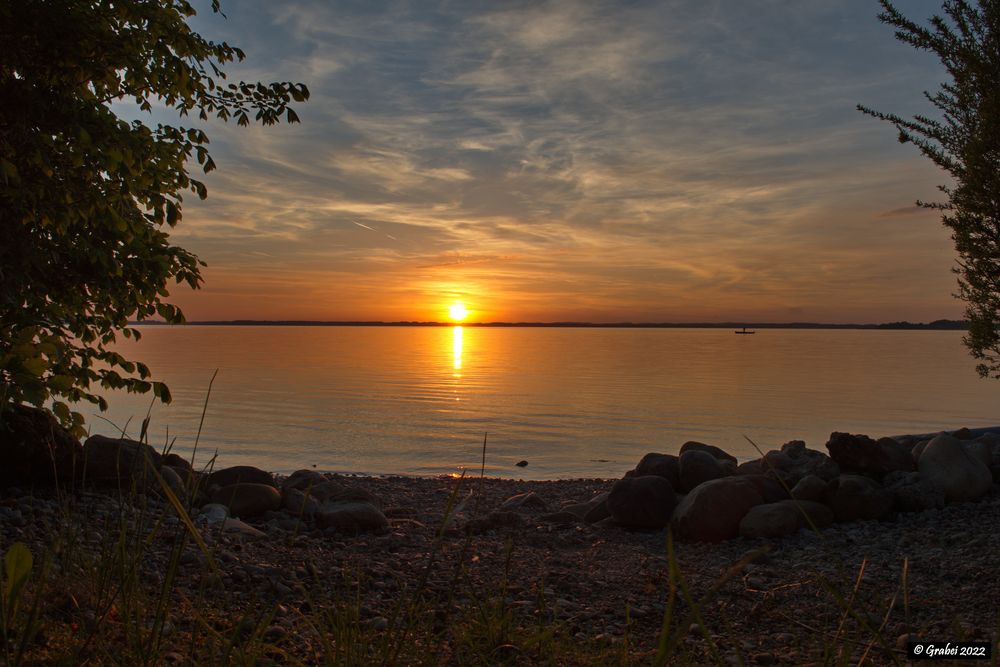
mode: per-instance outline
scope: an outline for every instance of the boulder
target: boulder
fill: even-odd
[[[587,523],[593,523],[604,519],[610,516],[610,512],[607,508],[608,491],[597,494],[588,501],[581,503],[572,503],[562,507],[562,511],[567,511],[574,514]]]
[[[692,541],[715,542],[727,540],[738,536],[740,523],[752,507],[762,504],[764,500],[753,481],[745,476],[735,476],[716,479],[701,484],[683,499],[674,512],[673,523],[677,535],[682,539]]]
[[[833,432],[826,446],[831,457],[842,469],[872,474],[879,477],[896,470],[910,471],[914,469],[913,460],[909,450],[902,444],[891,438],[880,438],[877,442],[866,435],[854,435],[846,433]]]
[[[337,489],[321,487],[317,487],[315,497],[320,498],[322,503],[351,502],[366,502],[381,510],[382,506],[381,500],[372,493],[362,488],[356,487],[344,487],[339,485]]]
[[[752,508],[742,520],[739,527],[740,535],[747,537],[760,537],[771,538],[793,534],[802,528],[810,528],[822,529],[829,526],[834,521],[833,513],[827,506],[820,503],[808,501],[784,500],[779,502],[758,505]]]
[[[921,478],[919,473],[897,471],[886,476],[883,482],[886,489],[892,494],[894,510],[900,512],[915,512],[942,508],[946,503],[945,491],[939,486],[930,481]]]
[[[736,457],[715,446],[693,441],[688,441],[683,444],[680,449],[680,455],[688,451],[702,451],[707,453],[720,460],[726,460],[730,461],[734,464],[738,464]]]
[[[84,471],[84,479],[90,482],[129,485],[135,483],[137,487],[144,488],[149,478],[148,469],[160,467],[161,456],[156,450],[147,444],[132,440],[111,438],[100,435],[93,435],[86,440],[83,447]]]
[[[607,500],[607,508],[615,522],[621,525],[642,528],[662,528],[668,524],[677,502],[673,488],[665,478],[653,475],[625,478],[616,482],[609,493]]]
[[[317,526],[321,528],[332,528],[345,533],[354,533],[380,531],[388,528],[388,521],[379,508],[369,502],[361,501],[344,500],[344,501],[329,501],[322,503],[315,516]]]
[[[916,442],[911,449],[911,457],[916,465],[919,461],[920,456],[925,448],[930,443],[931,439],[924,439]]]
[[[534,492],[524,492],[526,493],[517,494],[506,499],[500,506],[499,510],[537,509],[543,511],[547,511],[548,507],[546,502],[539,495]]]
[[[928,443],[920,455],[918,466],[921,478],[942,488],[948,501],[955,502],[974,500],[984,495],[992,486],[992,475],[989,468],[969,451],[962,441],[946,434],[942,434],[937,436]]]
[[[647,453],[640,461],[633,472],[632,476],[639,476],[654,475],[663,477],[669,481],[673,489],[679,488],[679,461],[677,456],[667,454],[651,453]]]
[[[836,520],[840,522],[881,519],[887,517],[893,510],[893,496],[877,482],[870,478],[858,475],[844,474],[828,483],[824,495],[825,504],[832,509]]]
[[[762,458],[759,458],[744,462],[738,465],[735,474],[740,475],[754,475],[765,474],[769,469]]]
[[[789,504],[794,506],[802,518],[802,527],[812,530],[814,528],[820,530],[827,528],[834,523],[835,517],[833,511],[826,505],[820,502],[794,500],[790,500],[782,501],[777,504]]]
[[[989,433],[980,437],[979,441],[990,447],[991,457],[989,467],[995,483],[1000,483],[1000,435]]]
[[[193,468],[190,462],[176,453],[171,452],[164,455],[161,460],[162,465],[167,465],[176,468],[183,469],[189,471],[193,471]]]
[[[726,472],[723,468],[722,463],[708,452],[701,450],[691,449],[680,454],[679,461],[679,490],[685,494],[704,482],[726,476]]]
[[[804,441],[791,441],[782,445],[781,452],[790,459],[790,463],[780,470],[780,476],[791,488],[807,475],[814,475],[826,481],[831,480],[840,474],[840,466],[823,452],[807,448]]]
[[[781,482],[768,475],[743,475],[743,479],[753,485],[762,498],[764,503],[772,503],[781,501],[789,498],[788,490],[783,486]]]
[[[786,470],[790,468],[795,464],[793,460],[787,453],[777,450],[771,450],[764,455],[763,459],[766,467],[771,470]]]
[[[159,471],[160,476],[177,499],[184,501],[187,497],[187,490],[182,477],[173,466],[162,465]],[[188,471],[184,470],[185,475]]]
[[[229,508],[225,505],[213,503],[209,503],[202,506],[196,519],[200,523],[205,523],[209,525],[214,525],[225,521],[229,516]]]
[[[992,465],[992,447],[986,442],[973,440],[963,441],[963,444],[970,455],[982,462],[988,468]]]
[[[227,506],[232,516],[245,518],[258,516],[268,511],[277,510],[282,504],[282,498],[280,492],[273,486],[265,484],[251,483],[237,483],[217,489],[211,496],[211,502]]]
[[[349,488],[337,481],[330,480],[324,481],[314,486],[307,486],[302,490],[308,493],[312,497],[322,502],[344,493]],[[381,504],[376,502],[377,507]]]
[[[276,487],[274,477],[269,473],[253,466],[233,466],[214,471],[209,476],[207,482],[209,487],[214,486],[225,487],[240,483],[246,483],[263,484]]]
[[[299,516],[312,517],[319,511],[320,505],[320,501],[305,492],[295,488],[288,488],[282,495],[282,506],[286,511],[294,516]]]
[[[809,474],[799,480],[792,489],[791,494],[793,498],[806,501],[821,502],[823,498],[827,483],[827,481],[816,475]]]
[[[282,491],[286,493],[288,489],[296,489],[302,491],[313,488],[328,481],[327,478],[317,471],[306,469],[301,469],[294,472],[282,482],[281,487]]]
[[[222,523],[222,532],[228,534],[245,538],[254,539],[261,539],[267,537],[264,532],[236,518],[226,518]]]
[[[770,504],[763,504],[752,507],[739,523],[739,534],[744,537],[753,538],[770,538],[784,536],[797,532],[802,525],[803,521],[799,511],[793,506],[786,505],[782,503],[774,503]]]
[[[47,484],[56,481],[61,483],[70,482],[78,471],[82,452],[79,441],[58,423],[55,417],[47,411],[24,405],[8,406],[0,418],[0,488],[13,485]]]

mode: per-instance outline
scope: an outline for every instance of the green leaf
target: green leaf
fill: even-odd
[[[29,548],[23,542],[15,542],[7,551],[4,557],[5,571],[5,586],[4,590],[6,599],[10,601],[16,601],[20,591],[30,576],[33,564],[33,557]]]

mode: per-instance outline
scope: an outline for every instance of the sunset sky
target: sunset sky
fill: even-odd
[[[209,263],[204,290],[173,293],[189,319],[445,320],[451,303],[464,302],[471,321],[785,321],[874,322],[958,318],[952,243],[936,214],[913,207],[915,199],[934,199],[945,177],[911,147],[897,143],[894,129],[854,110],[857,102],[905,115],[931,111],[921,91],[935,88],[944,76],[935,58],[894,41],[891,30],[877,22],[874,0],[556,2],[271,2],[242,0],[222,3],[227,20],[203,10],[191,25],[209,39],[229,41],[247,51],[247,61],[229,68],[230,78],[307,83],[313,98],[297,107],[301,125],[249,129],[210,122],[211,149],[219,170],[207,176],[208,201],[189,196],[174,239]],[[910,0],[900,5],[911,17],[928,17],[940,3]]]

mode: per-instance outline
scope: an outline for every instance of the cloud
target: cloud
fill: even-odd
[[[303,0],[292,3],[249,2],[230,9],[230,21],[208,25],[252,56],[232,72],[236,78],[306,80],[314,97],[298,108],[302,125],[249,130],[213,124],[209,130],[219,171],[208,176],[210,199],[188,205],[177,236],[211,263],[213,275],[231,291],[238,275],[279,275],[284,310],[317,311],[350,319],[362,293],[394,314],[410,309],[414,319],[437,297],[462,291],[479,295],[510,320],[543,316],[556,305],[568,317],[724,319],[732,312],[848,319],[883,308],[887,319],[951,316],[950,244],[938,225],[905,205],[919,197],[933,199],[941,176],[908,148],[896,145],[892,130],[853,111],[858,101],[896,110],[919,109],[920,89],[931,87],[939,71],[894,44],[868,8],[809,0],[791,6],[762,1],[741,4],[658,2],[365,3],[338,5]],[[274,307],[241,288],[229,306],[219,299],[210,306],[269,317]],[[309,281],[335,286],[318,301]]]

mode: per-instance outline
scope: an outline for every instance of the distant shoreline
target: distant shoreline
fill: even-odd
[[[475,323],[433,322],[401,321],[397,322],[369,321],[257,320],[194,321],[186,322],[187,326],[284,326],[307,327],[450,327],[454,326],[492,328],[622,328],[645,329],[692,329],[696,328],[725,329],[745,328],[752,329],[831,329],[860,330],[967,330],[968,322],[961,320],[942,320],[926,323],[896,322],[876,324],[842,324],[799,322],[783,323],[727,322],[673,323],[640,323],[626,322],[604,323],[580,322],[497,322]],[[174,326],[158,320],[130,322],[131,325]]]

